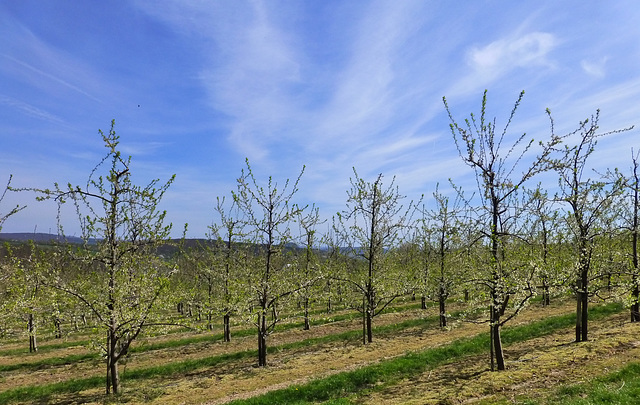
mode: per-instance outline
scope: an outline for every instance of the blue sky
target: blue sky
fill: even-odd
[[[344,208],[353,166],[368,181],[381,172],[389,182],[393,176],[407,200],[431,195],[437,182],[446,187],[449,178],[473,191],[470,169],[463,165],[453,143],[441,97],[445,96],[459,120],[479,110],[483,89],[489,89],[489,113],[503,123],[522,89],[527,92],[512,128],[514,137],[524,132],[543,141],[550,132],[544,108],[552,109],[558,134],[569,131],[600,108],[603,131],[640,124],[640,8],[635,1],[450,2],[421,0],[381,1],[246,1],[134,0],[90,2],[74,1],[25,0],[0,2],[0,180],[4,183],[11,173],[15,187],[51,187],[54,182],[82,184],[105,152],[97,129],[107,130],[114,118],[123,151],[133,156],[133,177],[138,183],[177,176],[162,205],[178,233],[188,221],[190,237],[202,237],[214,217],[215,196],[229,195],[248,157],[257,178],[295,178],[304,164],[306,168],[297,197],[300,203],[316,203],[325,218]],[[18,202],[29,206],[6,222],[2,232],[56,231],[55,205],[36,202],[32,193],[10,194],[0,207],[2,213]],[[596,169],[630,166],[631,147],[639,149],[638,129],[602,139],[591,161]],[[76,223],[66,218],[66,233],[78,233]]]

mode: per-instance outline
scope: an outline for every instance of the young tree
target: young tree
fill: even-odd
[[[419,212],[421,216],[417,218],[411,229],[412,232],[411,241],[405,248],[405,255],[406,267],[411,271],[412,287],[412,292],[414,299],[417,292],[421,297],[421,309],[427,310],[427,300],[433,298],[432,290],[436,257],[437,252],[434,243],[435,235],[433,227],[430,222],[431,218],[427,209],[424,205],[420,209],[416,208]]]
[[[407,291],[407,273],[401,271],[392,265],[393,258],[392,249],[398,247],[402,229],[407,226],[409,209],[405,210],[401,202],[402,198],[393,179],[389,186],[385,188],[382,183],[383,175],[379,174],[374,182],[368,182],[359,177],[354,167],[354,176],[351,180],[351,188],[348,192],[347,207],[342,213],[338,213],[338,225],[336,232],[340,233],[354,257],[364,258],[364,266],[358,265],[358,261],[354,261],[355,266],[336,278],[353,286],[362,297],[363,329],[366,333],[363,339],[364,344],[373,342],[372,324],[373,319],[398,297]]]
[[[638,247],[640,228],[639,222],[640,218],[640,152],[634,153],[632,148],[631,158],[632,164],[630,168],[630,172],[627,176],[617,169],[607,172],[607,178],[622,185],[622,193],[619,206],[621,213],[621,228],[629,233],[627,241],[630,251],[623,263],[623,267],[626,273],[630,278],[629,299],[631,322],[640,322],[640,264]]]
[[[221,288],[222,308],[224,339],[225,342],[230,342],[231,337],[230,330],[230,317],[237,309],[240,296],[240,289],[238,283],[240,279],[242,263],[240,256],[247,254],[246,249],[239,245],[238,240],[244,236],[243,225],[244,227],[244,219],[236,201],[232,200],[231,205],[227,211],[225,208],[225,198],[218,198],[216,208],[220,221],[219,226],[210,226],[211,235],[216,237],[219,256],[218,262],[221,266],[217,279]]]
[[[640,152],[635,154],[632,152],[632,170],[631,174],[625,183],[625,187],[628,191],[631,202],[631,211],[627,223],[627,227],[631,234],[631,275],[632,281],[631,302],[631,322],[640,322],[640,269],[638,248],[638,244],[640,209],[640,187],[639,158]]]
[[[443,328],[447,326],[446,301],[450,295],[456,283],[464,278],[459,272],[462,267],[456,260],[456,253],[461,248],[460,233],[465,226],[463,199],[459,193],[453,201],[439,192],[437,188],[433,194],[436,204],[436,208],[428,212],[433,238],[432,246],[435,251],[435,260],[436,270],[432,280],[436,290],[435,296],[439,304],[440,324]],[[458,274],[451,270],[458,270]]]
[[[505,370],[500,332],[503,325],[515,316],[532,296],[531,290],[514,282],[514,267],[507,265],[505,248],[508,237],[512,235],[514,224],[521,213],[516,205],[516,194],[521,187],[539,173],[553,168],[549,158],[553,146],[560,142],[560,138],[553,135],[551,140],[546,144],[540,143],[541,151],[528,164],[524,164],[534,143],[533,139],[526,141],[526,134],[519,135],[509,146],[503,146],[508,139],[510,125],[524,95],[524,90],[519,96],[503,129],[500,133],[495,120],[487,120],[486,113],[487,91],[483,95],[480,117],[476,117],[473,113],[461,126],[455,119],[444,96],[444,105],[450,119],[450,128],[460,156],[465,164],[474,169],[479,191],[478,195],[481,200],[478,215],[482,219],[484,226],[479,232],[487,239],[490,258],[487,277],[478,281],[488,289],[490,301],[489,315],[491,348],[491,369]],[[524,292],[516,301],[515,310],[509,315],[505,316],[509,304],[517,290]]]
[[[566,136],[578,137],[578,144],[571,146],[567,145],[558,151],[563,154],[556,165],[556,169],[559,175],[559,192],[556,198],[569,206],[569,224],[573,237],[576,258],[575,271],[575,289],[577,305],[576,310],[576,342],[588,340],[588,299],[593,292],[590,288],[590,281],[594,278],[592,260],[595,240],[605,228],[604,214],[608,211],[621,186],[620,182],[609,184],[603,181],[595,181],[585,173],[588,159],[594,151],[599,137],[631,129],[618,130],[604,133],[598,133],[599,110],[591,118],[581,122],[576,130]],[[553,135],[554,129],[554,123],[548,110]]]
[[[27,328],[26,333],[29,340],[29,352],[38,352],[38,327],[43,324],[44,318],[49,311],[47,296],[44,292],[43,277],[46,261],[42,252],[37,251],[34,242],[14,247],[6,246],[7,256],[11,263],[5,274],[7,276],[6,295],[7,304],[4,309],[9,314],[25,324]]]
[[[304,258],[301,260],[302,264],[301,272],[302,277],[299,281],[305,286],[300,291],[300,298],[302,302],[304,313],[304,330],[310,330],[309,310],[311,297],[311,288],[319,276],[319,264],[317,256],[314,250],[317,240],[316,234],[318,225],[324,223],[325,221],[320,220],[319,209],[313,205],[305,216],[301,211],[296,219],[300,228],[300,236],[304,250]]]
[[[557,285],[561,273],[559,270],[562,266],[558,257],[552,257],[553,251],[559,250],[558,229],[559,221],[558,212],[554,207],[546,192],[539,185],[536,189],[527,191],[529,202],[530,200],[529,208],[530,218],[528,227],[530,232],[528,237],[532,244],[533,248],[539,251],[538,258],[538,276],[540,280],[540,287],[542,290],[542,306],[550,305],[550,300],[552,283]]]
[[[119,141],[113,120],[108,134],[99,131],[108,153],[91,172],[85,187],[68,185],[65,189],[56,184],[53,190],[41,190],[43,199],[54,199],[60,207],[67,201],[72,201],[77,212],[85,245],[78,249],[68,248],[66,252],[69,258],[68,267],[77,266],[82,270],[82,276],[70,279],[67,274],[69,269],[60,269],[48,280],[52,286],[75,297],[83,303],[99,322],[103,339],[100,344],[107,361],[106,393],[118,393],[120,388],[118,363],[128,352],[131,345],[144,329],[157,323],[155,310],[160,296],[165,290],[172,271],[155,254],[156,248],[168,238],[172,226],[164,224],[166,212],[158,210],[158,204],[175,177],[159,186],[156,179],[144,187],[133,184],[131,173],[131,158],[124,158],[118,148]]]
[[[280,319],[277,310],[279,301],[303,288],[304,284],[300,285],[293,282],[295,272],[292,265],[286,262],[284,255],[285,245],[291,240],[290,229],[292,221],[305,209],[291,204],[291,200],[298,190],[298,185],[305,167],[290,188],[290,183],[288,179],[280,190],[276,181],[269,177],[266,189],[258,184],[247,159],[247,171],[243,170],[238,180],[238,189],[233,194],[235,202],[243,213],[248,230],[247,234],[252,233],[253,241],[257,246],[258,260],[252,271],[250,288],[254,296],[254,323],[258,331],[258,364],[261,368],[267,365],[267,339]]]

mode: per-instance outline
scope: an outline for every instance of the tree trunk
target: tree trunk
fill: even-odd
[[[308,330],[310,329],[309,312],[309,300],[308,296],[305,296],[304,301],[304,330]]]
[[[426,300],[426,296],[422,296],[421,299],[421,309],[425,310],[427,309]]]
[[[576,293],[576,301],[577,305],[576,310],[576,318],[575,341],[579,343],[582,339],[582,323],[583,319],[581,315],[582,313],[582,297],[581,299],[582,292],[580,286],[578,286],[578,290]]]
[[[28,317],[28,322],[29,344],[29,351],[32,352],[38,352],[36,333],[35,323],[34,316],[31,312]]]
[[[499,371],[505,370],[504,355],[502,347],[501,337],[500,332],[500,325],[497,321],[495,324],[491,326],[491,331],[493,347],[493,350],[495,357],[497,369]]]
[[[585,292],[583,292],[582,297],[582,310],[581,314],[582,320],[582,341],[587,341],[588,339],[588,296],[586,288],[585,287]]]
[[[366,319],[367,337],[367,341],[368,343],[372,343],[373,339],[372,328],[372,309],[368,308],[366,312]]]
[[[639,322],[640,320],[640,289],[637,284],[637,279],[636,281],[634,276],[634,288],[632,294],[634,298],[633,303],[631,307],[631,322]]]
[[[441,288],[439,294],[439,300],[440,322],[440,327],[444,329],[447,325],[446,308],[446,297],[442,287]]]
[[[258,321],[259,325],[258,332],[258,367],[267,367],[267,344],[266,337],[267,331],[266,316],[266,312],[262,311],[258,316]]]
[[[576,318],[576,342],[584,341],[588,341],[588,268],[588,264],[581,264],[581,272],[580,277],[578,280]]]
[[[54,320],[55,334],[55,338],[58,339],[62,338],[61,320],[57,317],[55,317]]]
[[[548,282],[546,277],[544,277],[543,280],[543,284],[542,305],[545,306],[549,306],[550,304],[550,295]]]
[[[207,329],[210,331],[214,330],[213,329],[213,314],[211,310],[208,310],[207,313]]]
[[[367,312],[366,299],[367,298],[363,297],[362,314],[362,339],[363,345],[367,345],[367,334],[366,321],[367,317],[366,314]]]
[[[113,394],[118,394],[120,389],[119,390],[120,381],[118,367],[118,362],[114,360],[113,359],[110,363],[110,374],[112,390]]]
[[[230,342],[230,335],[231,337],[230,330],[230,314],[226,313],[223,318],[223,328],[224,342]]]
[[[113,330],[109,329],[107,332],[107,372],[106,391],[107,395],[112,394],[118,394],[120,390],[120,381],[118,367],[119,354],[118,351],[118,341]]]

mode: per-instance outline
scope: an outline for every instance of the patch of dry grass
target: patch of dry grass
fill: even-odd
[[[626,322],[627,313],[591,323],[591,341],[572,344],[575,334],[573,329],[561,331],[549,336],[532,339],[505,348],[507,371],[490,373],[488,366],[488,355],[470,356],[460,361],[440,367],[393,386],[372,393],[354,402],[366,404],[493,404],[497,403],[516,404],[527,398],[541,398],[549,393],[550,388],[587,381],[597,376],[611,372],[630,362],[640,361],[640,325]]]

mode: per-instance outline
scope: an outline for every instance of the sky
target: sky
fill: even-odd
[[[123,154],[132,156],[133,181],[142,185],[156,178],[165,181],[177,175],[161,204],[177,235],[188,222],[188,237],[205,237],[207,226],[216,221],[215,197],[230,196],[247,158],[258,181],[295,179],[305,166],[294,203],[316,205],[324,219],[345,208],[353,170],[369,182],[382,172],[386,185],[394,179],[407,204],[424,194],[427,207],[437,183],[441,191],[450,189],[449,181],[475,192],[474,172],[463,163],[454,144],[442,98],[446,98],[453,115],[459,122],[480,110],[483,91],[488,90],[487,112],[502,128],[521,90],[526,93],[507,134],[513,141],[523,133],[536,140],[548,140],[551,125],[544,109],[551,109],[557,134],[570,132],[599,109],[602,132],[640,124],[640,8],[635,1],[490,1],[452,2],[421,0],[285,1],[107,0],[103,1],[1,0],[0,11],[0,183],[4,185],[13,174],[12,187],[50,188],[56,183],[84,185],[92,169],[107,152],[97,130],[108,131],[113,119]],[[51,202],[37,202],[32,192],[9,193],[0,205],[0,215],[18,204],[28,206],[5,222],[2,232],[56,232],[56,206]],[[601,139],[589,162],[597,170],[618,167],[625,170],[631,165],[631,148],[640,148],[638,128]],[[77,220],[62,215],[66,234],[80,235]],[[543,186],[555,187],[555,179],[546,175]]]

